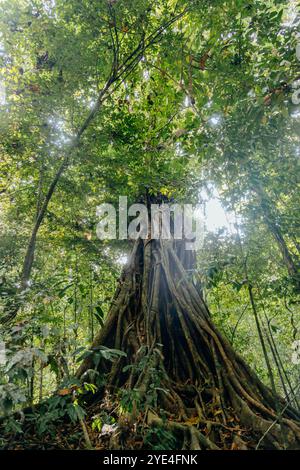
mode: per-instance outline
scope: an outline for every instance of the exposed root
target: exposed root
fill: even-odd
[[[195,286],[190,281],[186,270],[194,268],[194,260],[190,253],[182,249],[182,242],[149,240],[144,243],[140,240],[135,243],[130,261],[124,272],[105,325],[95,339],[93,347],[103,345],[124,350],[128,357],[118,359],[109,371],[108,390],[113,391],[120,387],[124,390],[134,390],[139,397],[139,404],[135,403],[133,420],[137,419],[140,411],[146,412],[150,389],[156,397],[156,409],[171,417],[164,426],[182,434],[182,445],[186,447],[211,449],[224,448],[254,448],[256,441],[263,437],[261,448],[300,448],[300,415],[281,398],[274,396],[217,330],[211,320],[208,310]],[[77,372],[79,377],[94,365],[88,357]],[[161,418],[157,417],[152,423],[161,424]],[[103,363],[99,366],[108,372],[107,364]],[[279,425],[278,409],[283,410]],[[160,384],[154,383],[158,376]]]

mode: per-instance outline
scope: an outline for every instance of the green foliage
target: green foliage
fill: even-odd
[[[107,360],[113,362],[116,358],[121,357],[126,357],[126,353],[122,351],[116,349],[108,348],[104,346],[100,346],[92,349],[93,350],[88,350],[78,357],[77,362],[81,362],[84,359],[88,357],[92,358],[95,370],[98,368],[100,363],[101,359]]]
[[[265,381],[269,380],[249,301],[249,286],[253,287],[254,296],[278,389],[285,394],[278,367],[268,340],[274,340],[286,374],[292,385],[299,379],[297,367],[291,363],[291,342],[299,337],[297,274],[287,267],[284,245],[297,270],[299,266],[299,194],[297,183],[299,164],[299,107],[291,103],[292,88],[299,73],[295,51],[299,18],[292,2],[168,0],[78,1],[5,0],[0,3],[0,82],[5,88],[5,99],[0,103],[0,316],[17,302],[21,309],[13,325],[1,326],[0,336],[6,345],[7,362],[0,365],[0,406],[2,415],[50,398],[37,420],[38,432],[47,432],[53,421],[66,415],[75,420],[85,416],[79,397],[77,405],[68,397],[52,395],[62,384],[68,389],[80,360],[92,356],[93,366],[86,379],[101,386],[105,379],[97,370],[103,359],[111,361],[127,355],[124,351],[102,348],[87,349],[105,320],[121,269],[120,260],[131,250],[125,241],[99,241],[96,236],[96,206],[104,202],[116,203],[120,195],[127,195],[130,203],[144,200],[146,194],[163,194],[173,201],[206,204],[202,195],[217,192],[223,206],[233,221],[230,228],[205,233],[204,247],[198,251],[198,271],[190,274],[194,284],[200,279],[202,290],[215,322]],[[126,70],[109,90],[104,103],[93,115],[55,188],[38,232],[31,278],[25,290],[20,291],[20,274],[24,260],[24,250],[51,183],[74,138],[90,113],[116,64],[116,58],[121,71]],[[138,390],[120,391],[121,407],[130,412],[134,403],[140,407],[155,406],[161,383],[161,372],[150,365],[146,354],[134,365],[126,365],[127,370],[136,375],[149,367],[150,384],[146,400],[141,398]],[[166,430],[160,428],[149,432],[147,442],[156,448],[161,440],[170,449],[175,445]],[[149,47],[138,54],[132,66],[126,69],[131,54],[146,41]],[[20,432],[18,420],[8,420],[9,432]]]
[[[174,435],[171,431],[167,430],[165,426],[161,425],[162,426],[154,426],[148,429],[144,437],[144,443],[146,447],[152,450],[175,450],[178,448],[176,439]]]
[[[135,412],[142,412],[152,408],[156,408],[158,404],[158,394],[165,393],[168,391],[161,386],[164,375],[164,371],[159,367],[157,367],[154,360],[153,362],[154,354],[147,353],[146,348],[141,348],[140,352],[140,358],[136,363],[127,365],[123,368],[123,372],[130,372],[133,376],[146,378],[147,388],[145,391],[143,385],[139,388],[121,389],[119,392],[119,410],[120,414],[125,413],[131,414],[135,409]],[[158,343],[157,347],[162,347]]]

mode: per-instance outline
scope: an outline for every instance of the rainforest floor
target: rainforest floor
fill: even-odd
[[[189,438],[181,440],[176,434],[176,426],[186,426],[187,431],[194,429],[199,430],[203,436],[210,434],[213,423],[205,425],[198,423],[195,415],[183,421],[175,416],[164,421],[163,425],[159,426],[155,425],[156,412],[139,413],[133,424],[130,420],[130,416],[120,418],[117,404],[105,400],[104,402],[91,404],[84,409],[86,413],[83,427],[81,422],[73,422],[68,418],[64,417],[48,424],[47,428],[42,432],[37,431],[37,420],[41,419],[36,413],[30,417],[20,418],[22,432],[17,432],[12,429],[4,432],[1,428],[1,449],[6,450],[110,450],[194,450],[205,449],[201,447],[193,447]],[[219,443],[219,449],[228,450],[255,450],[259,437],[255,441],[253,431],[242,427],[238,421],[229,423],[223,434],[223,442]],[[99,416],[108,418],[112,424],[95,427],[95,421]],[[169,425],[174,426],[175,433],[169,431]],[[86,431],[91,445],[87,444]]]

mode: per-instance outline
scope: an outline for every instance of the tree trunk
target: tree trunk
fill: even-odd
[[[297,292],[300,292],[300,283],[299,260],[297,256],[292,254],[289,249],[286,242],[281,229],[278,223],[276,223],[276,217],[274,213],[275,204],[271,201],[261,185],[257,179],[256,184],[252,186],[258,198],[265,223],[270,231],[281,253],[283,262],[286,267],[288,273],[292,280],[294,285]]]
[[[92,345],[94,349],[104,346],[123,350],[128,356],[119,358],[111,366],[102,361],[98,367],[102,372],[106,371],[108,375],[107,388],[115,397],[118,389],[134,390],[139,396],[138,404],[150,426],[162,424],[161,415],[169,417],[165,424],[177,435],[181,435],[186,447],[186,435],[190,436],[188,448],[253,448],[258,441],[261,448],[298,448],[300,444],[300,417],[298,412],[264,385],[246,363],[233,349],[228,341],[218,332],[211,319],[207,308],[197,289],[190,280],[187,272],[195,267],[195,257],[192,252],[185,250],[184,241],[146,239],[136,241],[129,261],[123,272],[104,326],[96,336]],[[93,368],[92,357],[87,357],[76,374],[81,377]],[[156,392],[156,405],[149,405],[149,390]],[[138,414],[133,412],[130,419],[134,420]]]

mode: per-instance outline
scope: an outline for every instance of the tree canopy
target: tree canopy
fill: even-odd
[[[80,362],[90,354],[89,346],[105,323],[113,295],[132,246],[127,240],[99,240],[96,234],[97,218],[96,207],[104,202],[117,206],[119,196],[127,196],[129,203],[144,201],[147,195],[200,206],[204,223],[203,245],[197,252],[197,262],[188,273],[190,283],[198,288],[211,313],[212,319],[231,346],[243,356],[262,381],[299,411],[299,318],[296,313],[300,288],[299,265],[299,104],[291,97],[300,86],[299,61],[296,52],[299,41],[299,6],[296,1],[221,0],[91,0],[2,0],[0,4],[0,229],[0,292],[1,338],[6,348],[6,360],[0,368],[0,409],[7,420],[0,446],[10,446],[11,434],[22,432],[20,423],[11,412],[71,394],[73,385],[85,396],[104,384],[88,380],[83,387],[73,378]],[[67,408],[70,419],[81,422],[86,439],[85,409],[82,403],[76,407],[65,398],[65,408],[51,401],[49,411],[38,419],[37,434],[44,435]],[[119,361],[125,353],[120,346],[109,345],[98,353],[97,367],[101,358]],[[211,231],[209,224],[211,201],[228,220]],[[119,398],[119,406],[131,411],[138,400],[124,388]],[[108,414],[101,422],[87,420],[91,432],[100,432],[104,425],[113,426]],[[162,448],[176,448],[174,433],[161,431]],[[156,448],[160,445],[149,427],[142,437],[145,446]],[[160,372],[158,368],[152,389],[157,390]],[[70,448],[79,446],[75,438],[67,444]]]

